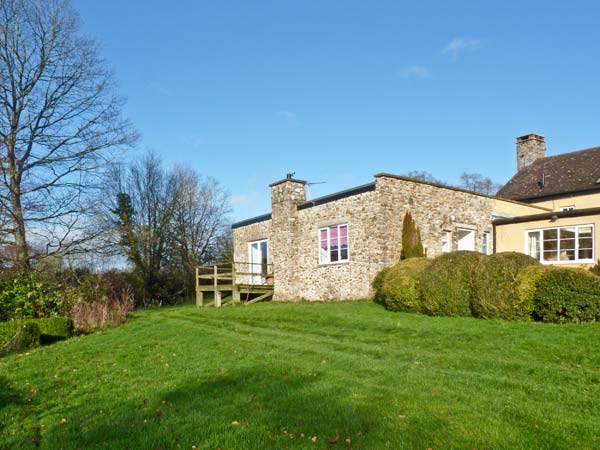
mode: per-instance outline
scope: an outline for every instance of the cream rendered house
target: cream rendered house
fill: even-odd
[[[592,266],[597,264],[600,257],[596,243],[600,237],[600,147],[592,148],[549,157],[545,156],[546,149],[544,137],[532,134],[517,138],[517,160],[518,170],[514,177],[497,193],[498,197],[512,200],[547,209],[545,213],[527,214],[493,220],[496,246],[495,251],[515,251],[529,254],[544,264],[571,266]]]

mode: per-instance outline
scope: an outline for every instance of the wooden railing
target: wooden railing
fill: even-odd
[[[253,299],[252,302],[257,301],[272,295],[274,282],[272,264],[260,263],[235,262],[227,263],[198,266],[196,269],[196,302],[198,306],[203,306],[204,302],[204,292],[214,292],[214,306],[221,306],[223,292],[231,292],[233,303],[240,302],[242,292],[248,295],[256,293],[265,294]]]

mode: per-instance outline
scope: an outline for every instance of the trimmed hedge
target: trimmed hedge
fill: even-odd
[[[422,301],[421,278],[422,273],[433,261],[424,257],[415,257],[403,260],[394,266],[383,270],[376,278],[373,283],[375,291],[375,300],[379,303],[383,304],[386,308],[393,311],[416,312],[422,312]]]
[[[43,344],[52,343],[57,341],[66,339],[72,336],[74,327],[72,318],[56,316],[49,318],[35,320],[35,322],[38,326],[40,331],[40,342]]]
[[[73,333],[73,322],[71,318],[57,316],[55,317],[40,319],[18,320],[0,322],[0,355],[4,355],[15,352],[23,351],[37,346],[41,344],[48,344],[71,337]]]
[[[509,320],[528,320],[531,316],[531,305],[526,302],[522,304],[516,294],[516,278],[525,267],[540,265],[538,261],[527,255],[515,252],[504,252],[491,255],[481,260],[474,273],[473,284],[472,310],[475,317],[487,319],[499,318]]]
[[[540,265],[534,265],[522,269],[517,276],[515,284],[514,294],[516,298],[515,301],[519,304],[521,308],[529,310],[529,316],[526,320],[531,319],[534,307],[535,297],[538,283],[541,278],[552,267]]]
[[[589,322],[600,321],[600,278],[585,270],[572,268],[553,268],[544,273],[537,282],[537,287],[535,295],[534,318],[546,322],[554,322],[558,323],[569,322]]]
[[[471,316],[472,279],[473,273],[484,257],[481,253],[469,251],[459,251],[444,254],[436,258],[425,270],[422,277],[423,305],[423,311],[429,315],[440,316]]]
[[[0,322],[0,355],[4,355],[9,353],[21,351],[38,346],[40,341],[40,331],[38,325],[33,321],[9,321],[7,322]]]

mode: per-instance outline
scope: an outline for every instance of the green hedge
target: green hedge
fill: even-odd
[[[73,322],[71,318],[57,316],[55,317],[40,319],[18,320],[0,322],[0,355],[22,351],[38,346],[40,344],[47,344],[69,338],[73,333]]]
[[[416,312],[422,312],[422,301],[421,278],[422,273],[433,261],[423,257],[416,257],[403,260],[394,266],[383,270],[374,280],[373,285],[375,292],[375,301],[383,305],[388,309],[393,311]]]
[[[600,321],[600,278],[583,269],[565,268],[553,268],[544,273],[537,282],[537,288],[535,294],[534,318],[547,322],[587,322]]]
[[[432,263],[425,270],[422,277],[423,309],[426,314],[437,316],[471,316],[472,279],[473,273],[484,257],[482,254],[469,251],[459,251],[444,254],[434,259]]]
[[[40,341],[40,331],[38,325],[33,321],[9,321],[7,322],[0,322],[0,355],[26,350],[38,346]]]
[[[516,278],[525,267],[540,265],[538,261],[531,257],[521,253],[513,252],[504,252],[491,255],[482,259],[474,272],[473,283],[472,312],[475,317],[487,319],[499,318],[509,320],[528,320],[531,316],[531,305],[527,303],[521,303],[516,293]]]
[[[525,319],[527,320],[531,319],[533,311],[538,282],[541,278],[552,267],[540,265],[534,265],[522,269],[518,275],[515,282],[515,291],[514,289],[515,300],[521,309],[527,309],[529,312],[529,317]]]
[[[66,339],[72,336],[73,332],[73,320],[67,317],[58,316],[54,317],[41,319],[36,319],[35,322],[38,326],[40,331],[40,343],[45,344],[50,343]]]

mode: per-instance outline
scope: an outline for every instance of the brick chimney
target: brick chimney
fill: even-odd
[[[517,137],[516,141],[517,147],[517,169],[520,171],[537,160],[545,157],[546,149],[545,139],[543,136],[536,134],[528,134],[523,136]]]

